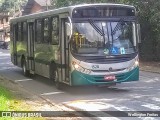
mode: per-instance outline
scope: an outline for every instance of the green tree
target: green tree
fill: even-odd
[[[0,11],[4,11],[13,12],[15,10],[19,10],[23,4],[24,4],[28,1],[26,0],[1,0],[0,3]]]
[[[52,0],[53,2],[51,3],[55,4],[56,9],[57,8],[60,7],[65,7],[66,6],[79,4],[92,3],[103,3],[110,2],[114,2],[117,0]]]

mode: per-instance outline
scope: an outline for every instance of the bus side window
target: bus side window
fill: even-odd
[[[21,22],[21,41],[24,41],[24,37],[23,26],[23,22]]]
[[[43,38],[42,37],[42,19],[41,21],[40,19],[36,21],[36,42],[38,43],[42,43]]]
[[[58,39],[59,35],[58,31],[59,33],[58,24],[58,17],[53,17],[51,21],[52,25],[51,24],[52,28],[51,31],[52,29],[51,34],[51,43],[55,45],[59,44],[59,37]]]
[[[13,27],[14,31],[13,35],[14,33],[14,40],[17,41],[18,41],[18,31],[17,33],[18,29],[18,23],[16,24],[14,24],[14,29]]]
[[[27,41],[27,23],[25,22],[23,22],[23,34],[22,38],[23,36],[23,41]]]
[[[10,27],[10,40],[13,41],[13,24],[11,22]]]
[[[50,19],[46,18],[44,20],[44,32],[43,30],[44,34],[44,43],[48,43],[49,41],[49,20]]]
[[[18,37],[17,41],[22,41],[22,26],[21,22],[19,23],[18,24]]]

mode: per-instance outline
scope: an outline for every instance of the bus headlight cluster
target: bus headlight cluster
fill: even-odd
[[[130,71],[139,66],[139,60],[137,59],[136,58],[132,66],[128,67],[128,71]]]
[[[74,68],[75,69],[80,72],[87,74],[90,74],[91,72],[91,70],[87,69],[84,68],[76,63],[77,62],[72,62],[72,64]]]

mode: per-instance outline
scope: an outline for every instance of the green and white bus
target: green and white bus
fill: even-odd
[[[135,81],[139,80],[139,73],[138,44],[140,40],[140,34],[139,25],[137,21],[135,7],[129,5],[117,4],[85,4],[83,5],[79,5],[66,7],[47,11],[28,15],[12,19],[10,20],[11,44],[10,48],[11,50],[11,60],[13,64],[22,68],[24,75],[37,74],[49,78],[54,81],[56,86],[59,88],[62,82],[71,86],[84,85],[108,85],[118,83],[126,82]]]

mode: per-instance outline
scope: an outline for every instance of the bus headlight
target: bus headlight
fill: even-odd
[[[135,62],[136,67],[139,66],[139,61],[137,59]]]
[[[132,66],[128,67],[128,71],[130,71],[139,66],[139,60],[137,59],[135,59],[134,64]]]
[[[91,70],[83,68],[83,67],[74,62],[72,62],[72,64],[74,68],[74,69],[78,71],[86,74],[90,74],[91,72]]]

